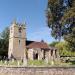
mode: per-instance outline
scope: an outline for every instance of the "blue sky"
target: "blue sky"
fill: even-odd
[[[10,26],[10,25],[14,18],[18,19],[17,20],[17,22],[20,22],[18,23],[23,22],[25,21],[26,23],[26,29],[27,27],[26,31],[27,35],[26,33],[27,37],[27,39],[30,40],[34,40],[39,41],[43,39],[45,41],[49,43],[50,42],[51,42],[55,40],[51,37],[50,32],[50,30],[47,26],[47,24],[46,19],[47,21],[46,15],[46,11],[45,11],[47,7],[47,0],[0,0],[0,32],[2,32],[5,27]]]

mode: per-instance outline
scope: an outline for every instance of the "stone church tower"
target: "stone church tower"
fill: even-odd
[[[8,57],[10,60],[11,58],[18,59],[23,59],[25,56],[26,42],[25,44],[26,39],[25,28],[25,24],[20,24],[15,22],[17,21],[14,21],[10,27],[10,31],[9,40],[9,44]]]

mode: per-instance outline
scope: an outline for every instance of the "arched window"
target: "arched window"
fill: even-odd
[[[20,39],[19,41],[19,46],[20,44]]]
[[[22,29],[23,28],[19,27],[19,33],[21,33]]]
[[[51,50],[51,57],[53,54],[53,50]]]
[[[21,38],[21,35],[22,29],[23,28],[19,27],[19,38]]]

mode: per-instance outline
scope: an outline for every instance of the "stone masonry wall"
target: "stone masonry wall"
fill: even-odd
[[[0,75],[75,75],[75,68],[73,67],[69,67],[71,68],[67,67],[0,67]]]

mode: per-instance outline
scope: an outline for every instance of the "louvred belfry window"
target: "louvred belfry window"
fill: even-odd
[[[21,38],[21,35],[22,29],[23,28],[19,27],[19,38]]]
[[[22,28],[20,26],[19,31],[20,34],[22,29]]]

